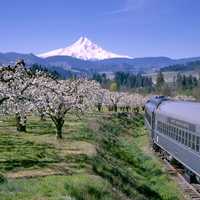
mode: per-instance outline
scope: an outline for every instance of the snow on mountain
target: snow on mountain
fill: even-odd
[[[100,47],[96,44],[92,42],[87,38],[85,37],[81,37],[80,39],[70,46],[63,48],[58,49],[44,53],[37,55],[40,57],[45,58],[55,56],[70,56],[81,59],[86,60],[100,60],[114,58],[132,58],[128,56],[118,55],[116,54],[105,50]]]

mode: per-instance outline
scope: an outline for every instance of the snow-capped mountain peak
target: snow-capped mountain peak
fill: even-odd
[[[85,60],[100,60],[112,58],[129,58],[131,57],[116,54],[105,50],[100,47],[96,44],[89,40],[88,38],[84,37],[80,37],[75,43],[70,46],[63,48],[58,49],[45,53],[40,54],[37,56],[45,58],[55,56],[70,56]]]
[[[77,46],[84,45],[92,45],[93,43],[86,37],[81,37],[73,44],[75,45],[79,45]]]

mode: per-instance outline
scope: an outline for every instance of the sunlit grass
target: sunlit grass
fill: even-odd
[[[166,173],[162,169],[161,162],[148,152],[148,138],[144,129],[143,115],[136,115],[96,113],[89,113],[81,118],[71,115],[67,115],[63,129],[63,141],[56,141],[54,125],[48,117],[45,121],[40,121],[39,117],[33,116],[28,116],[27,133],[16,133],[15,122],[14,117],[0,118],[0,159],[0,171],[8,178],[6,182],[2,176],[3,182],[0,182],[0,200],[59,200],[63,199],[72,200],[123,200],[127,198],[137,200],[154,200],[158,199],[169,200],[181,199],[181,194],[176,184],[171,181]]]
[[[41,178],[34,179],[30,179],[10,180],[6,183],[0,186],[0,196],[1,200],[28,200],[32,199],[37,200],[41,199],[48,200],[68,200],[70,197],[79,200],[85,199],[86,200],[112,200],[113,195],[111,191],[111,185],[106,181],[100,178],[95,176],[81,175],[75,175],[71,176],[53,176]]]

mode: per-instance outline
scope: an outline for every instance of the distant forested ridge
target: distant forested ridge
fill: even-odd
[[[141,74],[134,74],[123,72],[116,72],[115,74],[115,78],[114,78],[118,86],[118,87],[122,88],[124,87],[129,89],[134,88],[140,88],[142,87],[147,88],[152,87],[153,83],[152,84],[152,79],[149,77],[142,76]]]
[[[107,77],[105,73],[103,74],[99,74],[97,73],[93,74],[92,79],[95,80],[100,83],[103,87],[108,88],[114,87],[113,86],[113,84],[117,85],[115,86],[116,90],[121,91],[128,91],[138,89],[144,89],[150,91],[148,92],[152,91],[153,87],[153,83],[151,77],[143,76],[140,74],[135,74],[127,72],[116,72],[112,80],[108,78]]]
[[[68,71],[66,70],[65,72],[62,68],[58,68],[54,67],[48,68],[45,66],[44,66],[37,64],[33,64],[32,66],[31,64],[30,70],[33,72],[37,71],[41,71],[49,74],[55,78],[58,79],[67,79],[72,77],[76,75],[71,72],[72,71]],[[64,71],[64,73],[62,72]]]
[[[37,56],[33,54],[22,54],[13,52],[11,53],[0,53],[0,65],[11,65],[15,64],[16,60],[23,59],[28,66],[30,66],[36,63],[39,65],[46,66],[46,68],[52,69],[52,68],[65,77],[69,73],[65,71],[72,71],[76,73],[82,73],[91,75],[91,72],[104,73],[108,73],[112,72],[114,73],[119,71],[135,73],[147,73],[147,72],[151,73],[159,70],[167,66],[171,66],[178,65],[178,67],[182,66],[184,67],[185,63],[200,61],[200,57],[173,59],[166,57],[154,57],[132,58],[134,59],[126,58],[117,58],[101,60],[84,60],[76,58],[69,56],[54,56],[46,58],[42,58]]]
[[[189,62],[185,64],[177,64],[168,66],[161,69],[162,72],[173,71],[189,71],[200,70],[200,60],[192,62]]]

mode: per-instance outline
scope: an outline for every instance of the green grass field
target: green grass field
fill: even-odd
[[[80,119],[72,115],[67,115],[64,127],[64,138],[61,142],[56,140],[54,127],[49,119],[43,122],[34,116],[28,117],[27,133],[16,133],[15,120],[12,116],[0,118],[0,175],[0,200],[127,200],[158,200],[156,199],[171,200],[182,199],[181,192],[175,183],[171,181],[168,174],[164,172],[163,167],[159,160],[150,152],[148,145],[148,137],[143,124],[143,117],[141,114],[136,116],[128,116],[124,114],[98,113],[91,113],[84,116]]]

